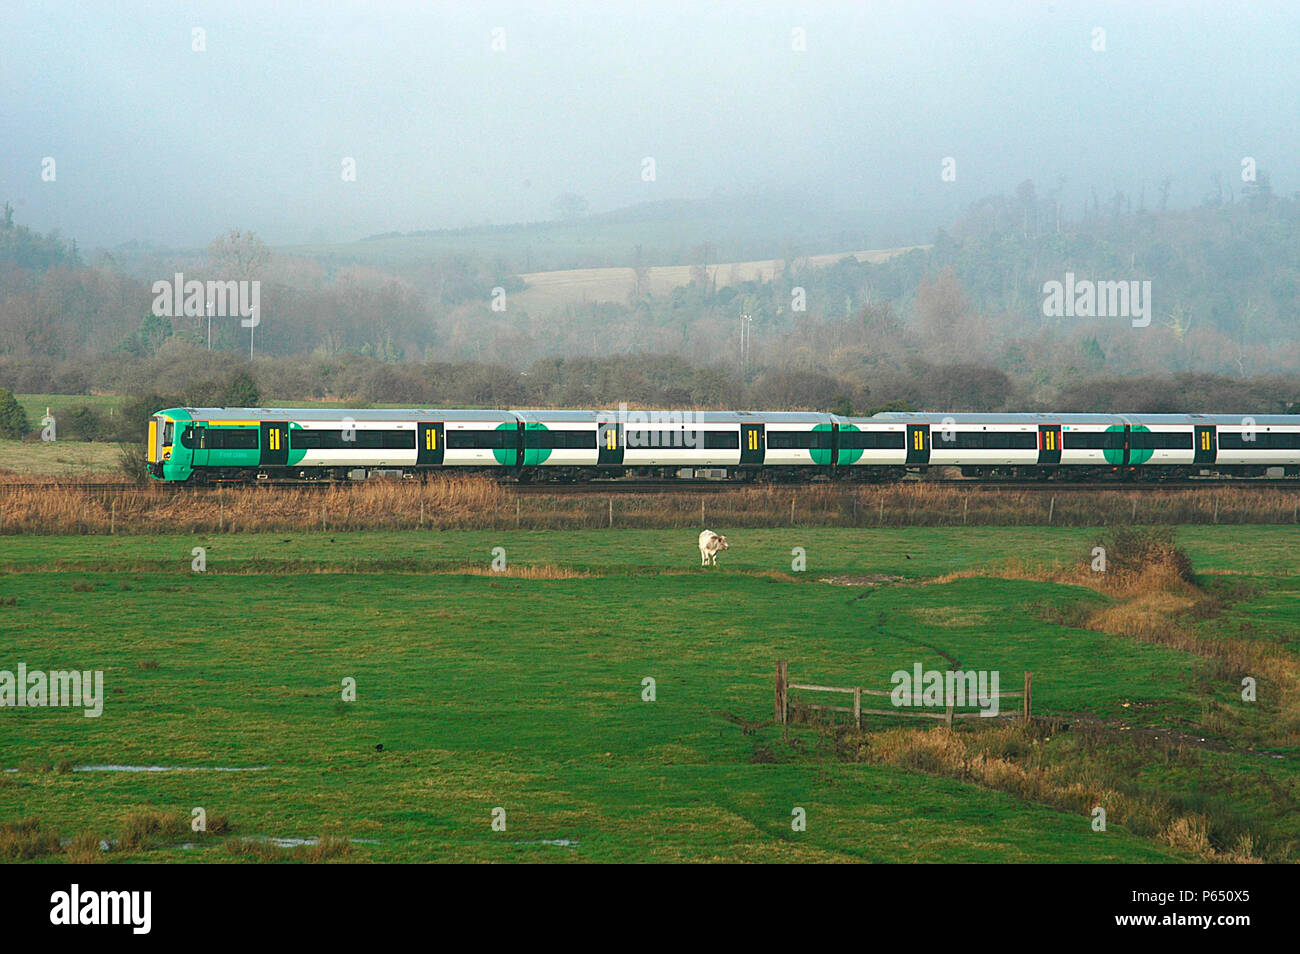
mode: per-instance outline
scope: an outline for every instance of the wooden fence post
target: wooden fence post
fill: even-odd
[[[855,728],[861,730],[861,698],[862,692],[861,687],[855,687],[854,692],[854,718]]]
[[[946,726],[951,727],[952,723],[954,706],[950,704],[946,708],[945,717]]]
[[[1032,679],[1032,672],[1026,671],[1024,677],[1024,687],[1023,706],[1024,720],[1027,724],[1031,719],[1032,708],[1031,703]]]
[[[788,677],[786,661],[778,661],[776,665],[775,704],[774,721],[783,725],[787,723],[787,693]]]

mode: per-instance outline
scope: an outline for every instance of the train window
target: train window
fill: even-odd
[[[597,435],[595,430],[548,430],[533,429],[524,431],[524,447],[529,448],[552,449],[573,449],[594,450],[597,446]]]
[[[772,450],[797,449],[829,449],[831,445],[831,434],[830,430],[816,431],[789,431],[767,430],[767,449]]]
[[[201,428],[199,438],[201,447],[211,450],[242,450],[257,449],[259,445],[259,437],[258,430],[254,428],[218,428]]]
[[[1161,432],[1133,431],[1130,435],[1130,445],[1132,449],[1151,450],[1161,449],[1170,450],[1191,450],[1193,446],[1193,436],[1191,431],[1181,432]]]
[[[1064,449],[1073,450],[1093,450],[1122,449],[1124,445],[1124,431],[1102,432],[1087,432],[1065,431],[1062,435],[1062,445]]]
[[[1218,436],[1219,450],[1262,450],[1295,450],[1300,449],[1300,433],[1255,432],[1253,441],[1245,440],[1246,434],[1220,431]]]
[[[858,431],[840,430],[839,435],[839,446],[844,449],[892,449],[901,450],[906,447],[906,438],[903,431]]]
[[[680,430],[648,431],[628,429],[625,434],[626,446],[631,449],[657,449],[661,448],[682,449],[691,449],[703,446],[703,432],[693,428],[685,428]]]
[[[290,436],[291,446],[296,450],[332,449],[375,450],[384,449],[405,450],[416,449],[416,436],[414,431],[386,431],[353,429],[348,435],[351,439],[345,440],[344,430],[293,429]]]
[[[518,433],[514,428],[504,430],[446,430],[445,435],[445,446],[447,450],[498,449],[512,449],[517,447]]]
[[[703,431],[703,449],[740,449],[739,431]]]
[[[1037,434],[1033,432],[949,432],[950,440],[945,437],[941,427],[933,437],[933,447],[937,450],[955,449],[1022,450],[1036,450],[1038,446]]]

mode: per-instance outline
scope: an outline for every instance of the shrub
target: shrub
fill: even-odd
[[[5,388],[0,388],[0,438],[15,440],[21,439],[25,434],[31,431],[32,427],[23,409],[11,391]]]

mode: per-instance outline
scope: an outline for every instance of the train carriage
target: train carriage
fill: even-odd
[[[835,421],[829,414],[788,412],[778,413],[768,412],[747,415],[751,425],[750,430],[742,435],[744,445],[748,451],[762,450],[760,462],[764,467],[790,468],[828,468],[832,465],[835,433]],[[750,447],[751,440],[758,447]]]
[[[1091,472],[1106,472],[1117,473],[1125,464],[1127,429],[1124,419],[1118,415],[1098,414],[1069,414],[1053,416],[1060,424],[1060,466],[1069,469],[1087,469]]]
[[[928,435],[923,433],[918,437],[919,430],[916,426],[893,420],[884,414],[873,417],[850,417],[836,416],[832,419],[836,428],[836,466],[840,468],[889,468],[892,472],[902,467],[920,451],[914,449],[922,445],[928,446]]]
[[[934,466],[956,468],[966,477],[1118,477],[1156,479],[1186,475],[1300,476],[1300,415],[1055,414],[883,413],[864,418],[795,412],[721,412],[384,409],[172,408],[157,412],[149,422],[148,471],[154,479],[172,482],[251,479],[335,480],[386,470],[413,477],[442,469],[480,470],[517,477],[664,476],[708,471],[710,475],[749,478],[763,472],[776,478],[841,476],[851,479],[893,479]]]
[[[602,463],[601,451],[618,444],[617,428],[612,414],[589,411],[524,410],[511,412],[522,424],[521,436],[523,457],[522,466],[526,468],[542,468],[547,471],[568,468],[594,468]]]
[[[1300,415],[1205,415],[1205,426],[1210,430],[1215,452],[1213,463],[1230,473],[1245,475],[1261,473],[1269,468],[1282,468],[1285,474],[1293,476],[1300,474]]]
[[[762,415],[737,412],[685,412],[629,411],[622,423],[622,463],[630,468],[659,468],[667,470],[706,468],[738,468],[742,466],[761,466],[763,458]]]

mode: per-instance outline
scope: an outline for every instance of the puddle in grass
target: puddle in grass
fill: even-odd
[[[187,767],[183,766],[129,765],[105,764],[77,766],[72,767],[72,772],[196,772],[201,771],[224,772],[251,772],[268,770],[270,766],[236,767],[198,766]]]
[[[125,772],[130,773],[195,772],[209,771],[214,772],[253,772],[269,770],[269,766],[235,767],[197,766],[121,765],[115,764],[78,765],[71,768],[71,772]],[[5,768],[0,771],[7,774],[16,774],[20,772],[20,768]]]
[[[281,848],[292,848],[319,844],[320,838],[275,837],[271,836],[250,836],[246,840],[271,844]],[[376,845],[382,843],[376,839],[349,838],[348,841],[353,844],[365,844]],[[183,850],[192,850],[200,846],[195,843],[185,843],[179,846]]]

